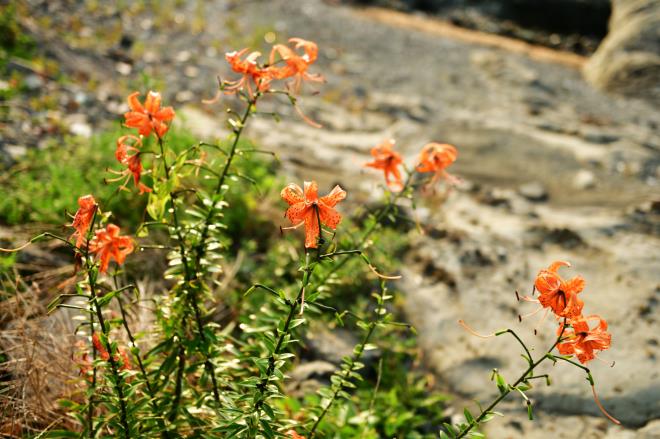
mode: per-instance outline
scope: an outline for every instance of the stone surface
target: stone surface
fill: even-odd
[[[596,86],[609,91],[616,91],[653,100],[656,104],[660,103],[660,0],[613,0],[613,9],[609,26],[609,33],[585,67],[585,77]]]

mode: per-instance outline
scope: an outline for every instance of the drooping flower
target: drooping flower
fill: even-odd
[[[293,48],[282,44],[278,44],[274,45],[271,51],[269,61],[270,65],[269,69],[271,76],[275,79],[280,79],[293,78],[289,86],[292,93],[297,94],[299,93],[303,81],[319,82],[320,83],[325,82],[324,76],[317,74],[313,74],[308,72],[309,67],[315,62],[318,56],[318,46],[314,42],[298,38],[290,38],[289,42],[293,44]],[[285,66],[279,66],[275,55],[279,55],[280,60],[284,62]],[[302,48],[303,54],[295,52]]]
[[[609,349],[611,342],[611,335],[607,331],[608,326],[606,321],[596,314],[585,317],[580,316],[569,320],[570,327],[564,328],[563,321],[559,326],[557,334],[562,334],[562,341],[557,346],[559,353],[563,355],[575,355],[580,362],[584,364],[596,357],[595,352]],[[593,328],[590,328],[590,322],[598,322]]]
[[[132,135],[120,136],[116,143],[117,147],[115,153],[116,158],[119,162],[127,167],[124,171],[119,172],[110,170],[112,172],[119,175],[119,177],[107,181],[117,181],[123,179],[125,180],[120,187],[123,189],[132,175],[135,186],[138,188],[140,194],[147,192],[151,192],[151,189],[142,183],[140,181],[143,170],[139,149],[142,145],[142,141],[139,137]]]
[[[418,172],[425,173],[431,172],[435,173],[430,183],[433,184],[443,177],[451,184],[458,182],[457,178],[446,172],[446,168],[450,166],[457,158],[457,150],[453,145],[434,142],[431,142],[423,147],[419,157],[418,163],[416,168]]]
[[[161,103],[162,99],[160,93],[151,91],[147,95],[144,106],[138,101],[139,92],[135,92],[129,95],[127,100],[131,111],[124,113],[126,127],[137,128],[140,135],[145,136],[149,136],[153,130],[156,133],[157,137],[162,138],[170,127],[165,123],[170,121],[175,117],[175,113],[172,107],[167,107],[161,108]]]
[[[320,230],[319,219],[322,226],[323,224],[334,230],[340,222],[342,217],[334,208],[339,202],[346,198],[346,193],[339,185],[335,186],[329,194],[319,198],[318,195],[318,186],[315,181],[308,182],[304,182],[304,191],[297,185],[293,183],[288,184],[281,192],[281,196],[290,206],[284,215],[292,222],[294,228],[304,225],[306,238],[305,243],[305,248],[317,248],[317,242],[320,235]]]
[[[120,231],[119,227],[113,224],[109,224],[103,229],[97,230],[94,237],[90,242],[90,251],[99,257],[101,264],[99,269],[102,274],[106,272],[111,259],[115,260],[117,264],[123,264],[127,255],[131,253],[134,247],[133,242],[130,237],[124,236],[120,236]]]
[[[584,302],[578,298],[578,294],[584,289],[585,283],[584,279],[580,275],[568,280],[563,279],[558,275],[557,270],[562,266],[570,267],[570,263],[563,261],[555,261],[546,269],[541,270],[538,274],[535,281],[535,288],[540,292],[538,300],[543,307],[551,309],[557,317],[563,317],[574,318],[581,315]]]
[[[75,214],[71,226],[76,230],[71,236],[71,238],[75,237],[76,241],[75,246],[80,248],[83,243],[88,232],[98,206],[92,195],[86,195],[78,198],[78,202],[79,208]]]
[[[386,182],[391,191],[398,192],[403,189],[403,184],[401,175],[399,168],[403,161],[399,153],[393,150],[395,142],[393,139],[389,139],[371,149],[371,154],[374,159],[374,161],[365,164],[364,166],[383,170]]]

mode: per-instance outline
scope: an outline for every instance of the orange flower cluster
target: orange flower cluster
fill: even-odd
[[[134,247],[133,242],[128,236],[120,236],[120,231],[119,227],[113,224],[108,224],[104,229],[96,230],[94,238],[90,241],[89,246],[90,251],[99,257],[101,264],[99,269],[102,274],[106,272],[112,258],[119,264],[123,264],[127,255],[131,253]]]
[[[80,249],[85,240],[85,238],[88,232],[95,213],[98,207],[97,203],[92,195],[86,195],[78,198],[78,202],[79,208],[75,214],[71,225],[75,230],[70,238],[76,237],[75,246]]]
[[[140,156],[140,149],[142,146],[142,139],[133,135],[120,136],[116,143],[116,147],[115,156],[118,162],[126,166],[125,170],[120,172],[109,170],[119,175],[116,179],[112,179],[107,181],[116,181],[124,179],[124,181],[120,188],[124,189],[128,181],[132,175],[135,186],[138,188],[140,194],[147,192],[152,192],[150,188],[140,182],[143,170],[143,167]]]
[[[430,185],[435,184],[440,178],[444,178],[451,184],[456,184],[459,180],[446,172],[446,168],[450,166],[457,158],[458,153],[455,147],[451,145],[432,142],[423,147],[416,166],[416,171],[422,173],[428,173],[432,172],[435,174],[431,180]],[[400,154],[394,150],[395,140],[389,139],[371,149],[371,154],[374,160],[363,166],[383,170],[387,186],[394,192],[400,192],[404,186],[400,170],[403,161]]]
[[[126,128],[137,128],[139,136],[131,135],[124,135],[117,139],[115,156],[119,162],[126,167],[123,171],[109,171],[120,176],[106,181],[112,182],[123,180],[120,189],[125,189],[127,183],[131,176],[140,194],[153,191],[140,181],[144,169],[141,160],[141,151],[143,138],[150,136],[152,131],[160,142],[169,129],[168,123],[176,116],[172,107],[161,107],[162,99],[160,93],[149,91],[143,105],[138,98],[139,92],[131,93],[127,99],[130,110],[124,114]]]
[[[542,307],[551,310],[556,317],[565,319],[566,323],[562,322],[558,330],[558,335],[562,334],[562,341],[556,346],[561,355],[575,355],[581,363],[585,364],[596,357],[595,352],[610,348],[611,336],[607,331],[607,322],[597,315],[582,316],[582,312],[584,305],[583,301],[578,298],[578,294],[584,289],[585,281],[580,275],[565,281],[557,272],[561,266],[569,267],[570,263],[563,261],[555,261],[548,268],[540,271],[535,280],[535,288],[539,293],[538,301]],[[588,323],[592,321],[598,322],[596,326],[592,328]]]
[[[334,230],[339,224],[342,218],[341,216],[334,208],[339,202],[346,198],[346,192],[338,185],[327,195],[319,198],[318,193],[318,185],[315,181],[307,182],[304,182],[304,190],[294,183],[287,185],[281,192],[281,196],[290,206],[285,213],[285,217],[289,219],[293,225],[291,228],[296,228],[304,224],[305,232],[305,248],[317,248],[320,235],[320,226],[325,225]]]
[[[308,72],[309,67],[316,61],[318,54],[318,48],[316,43],[299,38],[291,38],[289,41],[294,47],[280,44],[274,45],[271,50],[268,65],[260,65],[257,60],[261,56],[260,52],[255,51],[248,53],[248,49],[226,53],[225,58],[230,65],[233,71],[242,75],[240,79],[226,83],[225,92],[229,94],[242,90],[247,90],[249,97],[253,96],[253,85],[260,92],[268,91],[273,80],[293,79],[286,86],[292,93],[296,94],[300,91],[303,81],[324,82],[323,76],[319,74],[313,74]],[[208,102],[214,102],[219,96]]]

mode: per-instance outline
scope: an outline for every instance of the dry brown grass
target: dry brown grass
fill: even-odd
[[[4,273],[0,285],[3,294],[0,303],[0,351],[5,355],[0,366],[0,433],[12,437],[19,437],[55,426],[67,426],[68,422],[56,401],[63,397],[72,397],[81,390],[75,365],[71,360],[74,347],[74,322],[70,313],[59,312],[47,317],[43,294],[38,282],[22,279],[17,272]]]

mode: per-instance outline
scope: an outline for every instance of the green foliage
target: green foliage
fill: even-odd
[[[0,187],[0,220],[10,225],[31,222],[61,224],[67,221],[64,212],[74,212],[77,207],[76,201],[79,196],[90,193],[101,202],[105,210],[112,210],[119,223],[126,226],[137,225],[141,220],[144,209],[145,197],[138,197],[133,193],[123,191],[117,192],[116,185],[106,184],[103,180],[112,175],[105,172],[106,168],[121,168],[114,157],[115,141],[119,135],[119,131],[111,131],[94,136],[90,139],[71,137],[65,138],[62,144],[51,144],[46,149],[29,150],[27,155],[5,173],[9,178]]]
[[[25,59],[30,59],[34,52],[35,44],[33,40],[22,29],[18,19],[21,5],[19,1],[15,0],[10,0],[0,8],[0,70],[5,68],[7,60],[12,57],[17,57]]]

